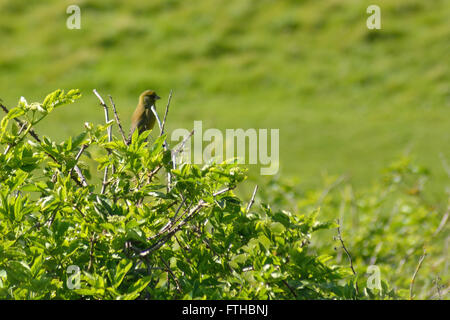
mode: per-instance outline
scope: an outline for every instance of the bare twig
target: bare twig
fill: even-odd
[[[191,252],[191,248],[186,244],[186,247],[184,246],[175,234],[174,237],[180,248],[183,250],[185,258],[188,263],[192,263],[190,259],[189,258],[188,252]]]
[[[101,96],[100,95],[97,91],[98,90],[94,89],[93,92],[97,97],[100,101],[100,104],[104,107],[105,121],[107,125],[110,121],[109,116],[108,107]],[[112,128],[110,125],[107,129],[108,135],[108,142],[111,142],[112,140]]]
[[[75,171],[79,177],[83,186],[83,187],[87,187],[88,185],[88,184],[83,174],[82,173],[80,168],[76,165],[75,164],[74,169]]]
[[[89,145],[83,144],[80,149],[75,158],[76,164],[84,151],[88,146]],[[74,168],[73,168],[69,170],[69,175],[71,175]]]
[[[84,144],[83,144],[80,149],[78,153],[75,158],[76,161],[78,161],[85,149],[88,149],[86,148],[90,145]]]
[[[190,211],[191,207],[191,205],[189,205],[178,218],[178,212],[177,213],[177,217],[172,218],[166,225],[161,228],[157,234],[152,236],[147,239],[150,241],[151,241],[161,236],[168,230],[169,230],[184,217],[186,213]],[[181,209],[181,205],[177,210],[178,211]]]
[[[346,247],[341,234],[339,220],[337,222],[338,226],[337,229],[338,235],[338,239],[340,242],[342,247],[346,254],[348,258],[350,263],[350,267],[354,275],[356,276],[357,274],[353,266],[353,261],[351,256],[349,252]],[[359,289],[357,283],[355,279],[355,287],[357,295],[359,295]]]
[[[108,181],[108,166],[106,166],[104,172],[102,186],[101,190],[101,194],[104,194],[107,186],[108,184],[107,179]]]
[[[421,256],[418,264],[411,280],[410,285],[410,300],[414,299],[413,298],[413,288],[415,280],[415,279],[422,264],[427,254],[424,247],[422,256]]]
[[[181,287],[179,282],[177,278],[174,274],[169,265],[162,257],[160,257],[161,261],[162,261],[166,268],[166,270],[170,275],[174,281],[176,285],[176,288],[179,293],[181,293]]]
[[[448,219],[450,212],[450,206],[447,211],[442,218],[440,223],[438,227],[435,231],[432,236],[434,237],[435,236],[443,229]]]
[[[165,113],[164,116],[162,123],[160,135],[162,135],[164,134],[164,130],[167,116],[173,93],[173,90],[171,90],[169,94],[168,101],[166,107]]]
[[[164,129],[160,119],[154,105],[153,106],[152,104],[151,109],[154,114],[159,126],[160,130],[160,136],[164,135],[163,134]],[[170,170],[169,170],[167,174],[167,178],[168,182],[167,185],[167,189],[168,193],[171,189],[172,181],[172,176]],[[164,140],[163,147],[166,152],[167,150],[167,144],[166,140]],[[167,105],[165,114],[164,118],[164,122],[165,121],[167,114],[169,105]],[[169,102],[170,104],[170,99]]]
[[[167,230],[171,228],[178,220],[177,219],[178,214],[184,204],[186,200],[186,198],[183,198],[174,215],[160,230],[156,235],[152,237],[152,239],[157,237],[161,235]]]
[[[160,135],[162,135],[162,124],[158,114],[156,110],[154,105],[152,105],[151,108],[152,111],[155,116],[157,122],[160,129]]]
[[[93,93],[96,95],[99,100],[101,105],[106,109],[108,108],[106,104],[101,96],[96,89],[93,89]]]
[[[160,239],[154,244],[151,247],[140,252],[140,256],[146,256],[151,253],[157,250],[170,240],[174,234],[180,230],[183,226],[199,212],[201,208],[207,206],[207,203],[202,200],[200,200],[197,205],[193,208],[191,210],[187,216],[177,225],[170,228],[165,236]]]
[[[172,217],[172,221],[175,221],[177,217],[180,210],[186,201],[186,198],[182,197],[182,201],[176,211],[173,218]]]
[[[286,280],[282,280],[282,282],[289,290],[294,297],[295,298],[297,298],[297,295],[294,289],[290,286]]]
[[[184,146],[189,138],[194,134],[194,130],[192,130],[183,140],[178,146],[175,150],[172,151],[172,155],[176,155],[175,156],[183,150]]]
[[[255,197],[258,189],[258,185],[256,185],[253,192],[250,202],[249,202],[247,207],[246,210],[247,214],[249,212],[251,208],[255,201]]]
[[[158,165],[154,170],[149,173],[147,177],[150,184],[152,177],[153,179],[153,177],[162,167],[162,165]]]
[[[188,139],[194,134],[194,130],[192,130],[183,140],[177,147],[176,149],[171,151],[171,155],[173,167],[173,169],[176,169],[176,162],[177,154],[181,152],[183,149]]]
[[[117,125],[118,125],[119,131],[121,134],[124,144],[128,146],[128,140],[127,140],[122,126],[118,115],[116,109],[116,107],[111,95],[108,95],[110,101],[113,109],[113,111]]]
[[[96,95],[104,109],[105,121],[108,125],[110,121],[109,116],[108,107],[99,93],[98,93],[96,89],[93,89],[93,93]],[[108,166],[106,166],[104,170],[103,182],[102,185],[101,194],[104,194],[107,185],[108,175]],[[108,137],[108,142],[112,142],[112,128],[110,125],[107,129]],[[112,164],[111,169],[113,175],[115,171],[115,169],[113,165]],[[111,150],[107,147],[107,151],[109,155],[111,154]]]
[[[234,186],[230,186],[232,187],[228,187],[216,192],[216,193],[213,194],[213,197],[215,197],[222,194],[232,190],[236,187]]]

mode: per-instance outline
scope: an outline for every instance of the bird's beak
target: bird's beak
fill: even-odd
[[[157,94],[155,97],[155,100],[157,100],[161,99]]]

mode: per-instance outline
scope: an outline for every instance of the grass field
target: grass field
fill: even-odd
[[[126,128],[140,92],[148,88],[156,90],[163,99],[159,106],[162,110],[171,88],[175,91],[167,129],[192,128],[194,120],[203,120],[203,128],[280,128],[280,176],[297,177],[303,186],[321,185],[323,174],[350,174],[353,183],[361,186],[375,179],[383,168],[403,154],[409,153],[431,170],[431,197],[443,199],[450,180],[442,164],[442,159],[450,160],[450,30],[449,26],[450,2],[444,0],[310,1],[238,0],[222,1],[214,0],[190,2],[174,0],[128,1],[0,1],[0,97],[7,106],[14,106],[22,95],[29,101],[41,101],[46,94],[56,89],[81,88],[84,97],[74,105],[58,110],[38,128],[40,132],[62,139],[81,131],[84,121],[103,122],[103,114],[91,89],[97,88],[103,95],[112,93]],[[373,31],[366,28],[367,6],[376,3],[382,8],[382,29]],[[81,30],[66,29],[66,7],[75,3],[81,7]]]

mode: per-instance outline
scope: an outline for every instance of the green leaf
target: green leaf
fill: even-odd
[[[8,120],[9,119],[13,119],[25,114],[25,112],[22,108],[16,107],[11,109],[10,109],[7,115]]]
[[[140,279],[131,285],[128,291],[129,298],[134,297],[132,298],[137,297],[138,294],[147,287],[151,280],[151,276],[147,276],[145,277]]]
[[[36,258],[35,258],[34,262],[30,269],[33,276],[34,278],[37,275],[41,268],[44,262],[44,260],[43,255],[40,255]]]
[[[114,288],[118,288],[119,286],[122,282],[125,276],[131,268],[133,264],[131,261],[127,261],[126,259],[122,259],[116,267],[116,269],[113,281],[114,283]]]

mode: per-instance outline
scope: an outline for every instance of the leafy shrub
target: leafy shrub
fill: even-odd
[[[381,181],[358,192],[344,177],[326,177],[324,190],[300,192],[294,183],[274,178],[261,192],[261,197],[270,202],[274,208],[289,208],[293,211],[307,212],[316,208],[320,208],[321,219],[339,219],[341,235],[351,255],[361,298],[378,299],[447,299],[449,290],[448,253],[450,202],[437,203],[429,200],[426,191],[427,181],[431,175],[429,171],[417,165],[409,158],[402,158],[388,167]],[[319,232],[310,246],[310,250],[333,256],[335,263],[348,265],[349,261],[335,230],[324,230]],[[379,270],[380,285],[377,289],[371,286],[374,267]]]
[[[149,132],[133,135],[130,142],[113,137],[108,139],[108,130],[114,121],[101,125],[86,124],[84,132],[59,144],[47,137],[39,137],[33,129],[34,125],[42,120],[54,109],[78,99],[81,95],[76,89],[66,92],[59,90],[47,96],[43,103],[28,104],[24,99],[3,118],[0,129],[0,142],[4,150],[0,157],[0,299],[172,299],[177,298],[238,299],[268,299],[351,298],[355,296],[354,287],[340,282],[348,272],[329,263],[330,256],[311,254],[309,248],[311,235],[318,230],[336,227],[333,223],[317,222],[315,212],[297,213],[273,209],[268,205],[249,207],[233,193],[233,188],[245,179],[245,171],[234,163],[207,164],[202,168],[186,163],[173,168],[171,151],[165,143],[165,134],[159,137],[152,143],[148,143]],[[106,170],[105,179],[100,179],[85,162],[91,155],[91,148],[102,155],[95,159],[99,170]],[[79,287],[72,269],[81,271]]]
[[[115,121],[100,126],[86,123],[84,132],[60,143],[38,135],[32,128],[56,108],[70,103],[81,97],[78,89],[65,92],[57,89],[41,103],[28,104],[24,98],[12,110],[0,105],[7,113],[0,123],[0,143],[3,151],[0,155],[0,299],[376,299],[445,298],[448,292],[447,258],[446,247],[448,243],[447,208],[429,203],[422,194],[428,172],[403,159],[389,168],[382,183],[358,193],[342,178],[329,180],[324,190],[301,193],[295,185],[280,179],[271,181],[259,190],[260,205],[241,200],[233,190],[246,178],[244,169],[231,161],[208,164],[202,167],[186,163],[173,167],[173,155],[181,151],[182,144],[172,148],[166,143],[164,134],[148,143],[149,132],[133,135],[130,142],[109,134]],[[374,289],[368,278],[371,265],[380,268],[381,286]],[[97,168],[88,165],[95,160]]]

